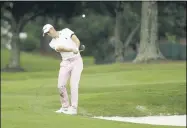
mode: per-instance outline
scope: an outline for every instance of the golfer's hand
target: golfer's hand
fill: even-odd
[[[73,53],[76,54],[80,51],[77,49],[73,49]]]

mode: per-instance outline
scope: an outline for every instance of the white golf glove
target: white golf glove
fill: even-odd
[[[73,53],[76,54],[79,52],[78,48],[77,48],[73,50]]]

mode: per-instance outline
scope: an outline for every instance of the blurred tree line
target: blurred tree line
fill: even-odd
[[[186,39],[186,2],[174,2],[170,1],[160,2],[142,2],[114,1],[106,2],[102,1],[92,2],[85,1],[77,2],[5,2],[1,2],[1,26],[2,27],[13,34],[9,37],[7,33],[1,35],[1,39],[11,38],[10,44],[11,48],[11,57],[8,66],[10,68],[20,68],[20,50],[28,52],[40,52],[44,54],[49,53],[56,53],[50,49],[48,45],[51,39],[48,37],[42,37],[42,26],[47,23],[53,24],[56,29],[60,30],[67,27],[74,31],[79,38],[82,44],[86,44],[86,51],[82,54],[86,56],[94,56],[96,64],[130,61],[134,60],[135,63],[140,60],[146,61],[150,59],[181,59],[186,59],[186,46],[181,44],[181,39]],[[28,38],[20,40],[19,35],[22,32],[27,32]],[[85,13],[85,17],[81,16]],[[0,41],[3,43],[6,41]],[[139,43],[144,42],[146,43]]]

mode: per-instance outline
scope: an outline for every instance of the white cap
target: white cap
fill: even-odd
[[[46,24],[45,26],[44,24],[43,31],[43,37],[45,34],[46,33],[50,30],[50,28],[54,27],[50,24]]]

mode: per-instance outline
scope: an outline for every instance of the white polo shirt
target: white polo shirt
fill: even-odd
[[[49,44],[50,47],[55,50],[56,47],[61,45],[62,46],[66,48],[77,48],[76,44],[75,43],[71,38],[71,35],[75,33],[74,32],[67,28],[64,29],[63,28],[60,32],[59,30],[59,37],[57,38],[53,38]],[[80,53],[76,54],[75,54],[72,52],[60,52],[61,56],[63,60],[67,60],[67,59],[75,57],[80,55]]]

